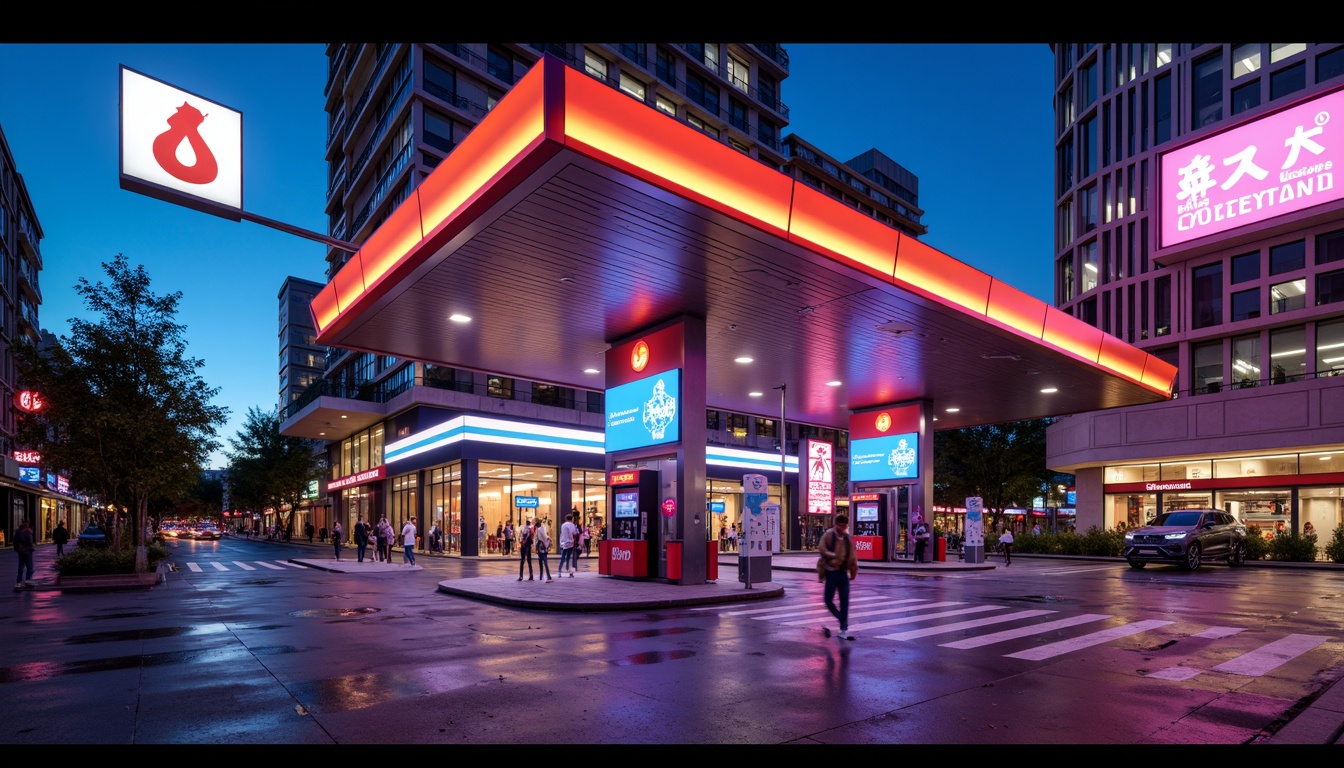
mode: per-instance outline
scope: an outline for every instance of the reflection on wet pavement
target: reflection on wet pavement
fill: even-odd
[[[675,650],[671,651],[652,651],[635,654],[623,658],[610,660],[609,663],[614,666],[637,666],[653,664],[662,662],[687,658],[694,656],[696,652],[687,650]]]

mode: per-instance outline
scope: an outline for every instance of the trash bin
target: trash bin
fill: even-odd
[[[934,556],[935,561],[942,562],[946,561],[946,554],[947,544],[946,537],[942,536],[938,536],[936,540],[935,557]]]

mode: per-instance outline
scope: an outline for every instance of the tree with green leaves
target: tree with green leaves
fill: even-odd
[[[935,432],[934,440],[934,500],[937,505],[962,506],[967,497],[981,497],[986,511],[998,512],[1014,506],[1027,507],[1055,475],[1046,466],[1046,430],[1049,420],[1029,420]]]
[[[292,532],[294,512],[306,496],[311,482],[321,479],[325,466],[325,461],[319,450],[320,444],[313,440],[279,434],[281,420],[278,410],[269,412],[254,407],[249,409],[244,424],[236,436],[229,441],[233,450],[227,453],[230,462],[228,473],[231,496],[239,505],[257,512],[268,505],[278,512],[288,506],[288,514],[281,530],[287,534]]]
[[[156,296],[144,266],[131,267],[123,254],[101,265],[109,283],[79,279],[75,288],[90,316],[70,319],[70,335],[43,349],[24,344],[14,347],[20,381],[44,395],[46,407],[20,421],[17,440],[42,452],[44,465],[69,471],[71,486],[130,512],[128,531],[114,523],[110,532],[114,547],[134,546],[136,570],[148,570],[149,506],[152,499],[188,493],[199,475],[204,461],[217,446],[216,430],[227,419],[228,409],[210,404],[219,389],[208,386],[198,373],[204,362],[188,356],[184,326],[175,321],[182,292]]]

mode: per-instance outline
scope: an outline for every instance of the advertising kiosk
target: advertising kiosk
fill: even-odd
[[[886,561],[888,554],[887,545],[889,540],[884,534],[887,529],[887,521],[888,493],[854,493],[850,497],[854,546],[858,560]]]
[[[599,574],[634,579],[656,578],[658,568],[659,472],[639,468],[639,470],[618,470],[608,473],[608,483],[610,495],[611,524],[608,538],[599,543]]]

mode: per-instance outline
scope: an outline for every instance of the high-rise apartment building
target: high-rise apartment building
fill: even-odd
[[[1076,476],[1076,511],[1079,528],[1140,525],[1162,510],[1209,506],[1231,512],[1262,536],[1315,530],[1322,548],[1341,524],[1344,493],[1344,341],[1344,186],[1337,176],[1344,153],[1344,47],[1339,44],[1132,43],[1128,44],[1055,44],[1055,303],[1060,309],[1179,367],[1176,396],[1169,402],[1075,415],[1055,422],[1048,431],[1048,465]]]
[[[325,347],[315,344],[316,333],[309,304],[325,284],[288,275],[278,292],[279,392],[278,406],[281,410],[297,399],[313,384],[322,378],[326,364]]]
[[[328,45],[329,77],[327,88],[329,189],[326,203],[331,237],[361,244],[543,55],[548,55],[780,172],[786,173],[909,235],[923,235],[916,177],[874,149],[845,164],[792,137],[780,136],[790,117],[779,91],[788,73],[788,54],[777,44],[332,44]],[[331,508],[315,507],[315,525],[329,527],[335,517],[349,530],[359,514],[367,520],[417,518],[421,532],[436,526],[445,533],[445,550],[469,555],[499,553],[502,530],[541,509],[554,523],[570,512],[599,531],[606,522],[605,460],[600,449],[604,423],[602,381],[596,374],[590,391],[483,371],[461,370],[362,352],[331,349],[324,378],[282,411],[282,432],[329,441],[331,472],[325,488]],[[719,453],[710,456],[709,492],[717,523],[737,523],[742,467],[775,467],[771,488],[778,498],[781,439],[788,451],[804,436],[830,440],[847,453],[844,433],[790,422],[784,434],[776,417],[711,411],[706,414],[709,439]],[[383,447],[442,423],[454,445],[385,465]],[[335,248],[328,252],[329,281],[351,254]]]
[[[54,494],[42,494],[40,489],[47,480],[38,457],[28,457],[25,447],[15,443],[16,421],[20,412],[15,396],[22,390],[22,383],[18,381],[11,348],[18,343],[40,344],[42,335],[37,312],[43,300],[38,277],[42,268],[41,242],[43,234],[24,180],[18,169],[4,134],[0,129],[0,289],[0,469],[0,533],[8,543],[20,520],[29,519],[39,540],[46,537],[59,518],[69,520],[66,500]]]

